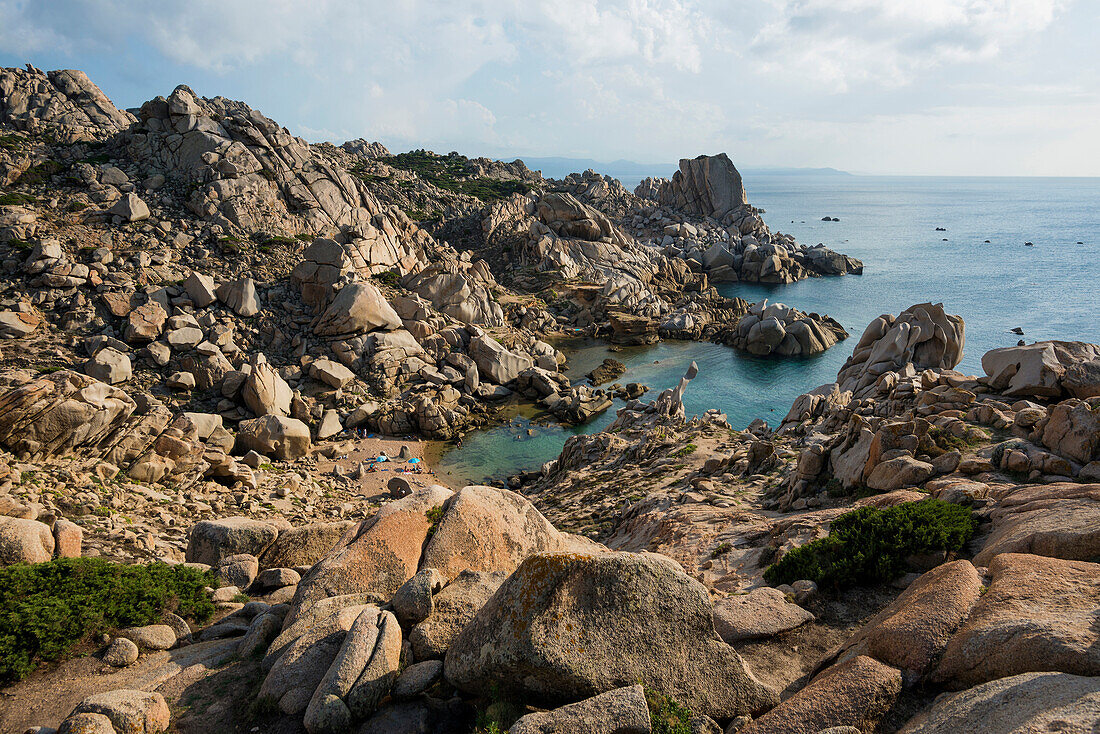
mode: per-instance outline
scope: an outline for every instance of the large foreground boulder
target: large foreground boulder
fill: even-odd
[[[892,707],[902,687],[901,672],[870,658],[861,656],[831,667],[819,675],[805,687],[741,731],[741,734],[814,734],[833,727],[855,727],[857,731],[873,732],[878,722]]]
[[[1004,553],[1028,553],[1071,560],[1090,560],[1100,557],[1100,484],[1053,483],[1051,484],[1014,487],[1012,493],[999,497],[1000,501],[991,514],[994,527],[974,561],[980,565],[987,565],[998,555]]]
[[[777,693],[755,679],[735,650],[720,639],[714,631],[708,594],[703,586],[679,570],[672,561],[648,554],[612,553],[589,555],[574,553],[544,553],[526,559],[452,643],[445,660],[445,677],[457,688],[484,696],[496,692],[552,707],[639,682],[672,697],[694,711],[720,720],[767,708],[778,702]]]
[[[334,548],[348,528],[352,525],[352,521],[341,521],[329,523],[317,523],[281,530],[277,539],[263,553],[259,560],[261,569],[276,568],[292,568],[300,566],[311,566],[319,561]]]
[[[446,578],[455,578],[462,570],[513,572],[528,555],[541,552],[584,550],[590,551],[602,548],[590,541],[558,531],[528,500],[511,491],[487,486],[473,485],[462,489],[443,505],[444,512],[424,552],[421,567],[438,569]]]
[[[981,595],[982,579],[970,561],[958,560],[937,567],[918,578],[903,593],[862,628],[846,643],[841,659],[867,654],[894,667],[924,675],[943,651],[951,637],[967,618]]]
[[[170,712],[164,697],[159,693],[125,689],[121,689],[90,696],[77,705],[70,715],[70,719],[83,715],[96,714],[107,717],[116,734],[156,734],[167,730],[170,722]],[[69,728],[65,730],[77,734],[81,729]]]
[[[340,650],[315,690],[305,713],[304,724],[309,734],[340,734],[351,730],[352,724],[365,719],[378,708],[379,703],[389,692],[398,670],[401,648],[401,632],[396,619],[391,613],[369,604],[359,615],[347,634]]]
[[[55,539],[49,526],[34,520],[0,516],[0,566],[18,563],[37,563],[51,560],[55,547]]]
[[[306,711],[317,689],[343,648],[348,633],[363,612],[373,608],[369,605],[360,604],[346,606],[331,610],[324,607],[318,611],[331,613],[311,615],[305,619],[296,620],[298,636],[285,642],[283,636],[292,631],[289,627],[270,646],[277,654],[270,651],[264,661],[264,667],[270,669],[259,691],[259,696],[276,702],[284,714],[295,715]]]
[[[330,553],[315,565],[299,583],[294,601],[296,607],[307,606],[322,598],[360,592],[372,592],[388,600],[417,571],[423,545],[432,523],[428,512],[443,505],[453,492],[441,486],[432,486],[384,506],[374,515],[348,530]]]
[[[744,594],[735,595],[718,600],[713,607],[714,627],[720,636],[730,645],[746,640],[772,636],[793,629],[814,620],[814,615],[788,600],[781,590],[770,587],[761,587]]]

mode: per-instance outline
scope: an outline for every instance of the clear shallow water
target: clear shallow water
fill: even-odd
[[[693,359],[701,369],[684,398],[689,415],[714,407],[724,410],[735,427],[742,428],[758,416],[775,424],[798,394],[832,381],[868,322],[883,313],[895,313],[919,302],[938,302],[965,319],[967,342],[960,370],[981,374],[980,358],[988,349],[1015,344],[1019,338],[1009,330],[1021,326],[1026,339],[1100,340],[1100,179],[925,178],[759,174],[745,177],[751,203],[764,209],[769,228],[794,235],[801,244],[822,243],[864,261],[865,275],[813,279],[785,286],[734,283],[718,285],[720,292],[754,301],[764,298],[836,317],[853,335],[821,356],[799,360],[760,359],[715,344],[672,342],[614,352],[591,340],[571,352],[571,376],[576,382],[608,355],[628,365],[621,382],[642,382],[657,392],[675,384]],[[582,427],[533,426],[521,415],[512,424],[468,436],[462,448],[445,454],[440,467],[469,482],[535,468],[557,456],[568,435],[599,431],[612,421],[619,405]],[[822,216],[839,217],[840,222],[821,222]]]

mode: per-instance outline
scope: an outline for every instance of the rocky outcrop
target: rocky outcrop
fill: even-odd
[[[1089,397],[1100,393],[1100,346],[1082,342],[1045,341],[1032,344],[991,350],[982,356],[982,367],[986,374],[988,385],[1009,397],[1057,398],[1062,396]]]
[[[262,228],[287,234],[339,232],[363,261],[363,269],[405,267],[422,259],[422,247],[431,239],[399,212],[384,210],[359,181],[312,150],[308,144],[242,103],[219,97],[211,99],[198,98],[191,89],[181,85],[168,98],[158,97],[144,104],[129,135],[128,153],[147,167],[147,175],[159,175],[196,186],[188,204],[193,212],[229,228]]]
[[[702,155],[694,159],[681,159],[677,170],[670,181],[663,183],[657,191],[657,199],[660,203],[699,217],[709,217],[719,221],[747,204],[747,198],[740,174],[724,152],[714,156]],[[638,196],[646,192],[640,184]]]
[[[342,149],[353,155],[368,159],[383,158],[391,155],[388,149],[381,142],[371,142],[362,138],[358,138],[353,140],[347,141],[340,145]]]
[[[33,133],[52,132],[65,141],[99,140],[126,129],[135,121],[133,115],[118,109],[82,71],[66,70],[44,72],[27,65],[26,70],[11,68],[0,68],[0,123]]]
[[[593,208],[586,205],[570,194],[560,193],[549,193],[540,197],[536,204],[536,213],[539,221],[546,225],[560,237],[594,242],[601,241],[609,244],[622,245],[627,244],[627,239],[612,223],[606,216]]]
[[[776,704],[777,694],[755,680],[734,650],[715,635],[706,590],[668,561],[655,556],[614,553],[595,555],[552,553],[535,555],[524,562],[456,638],[445,659],[445,676],[459,689],[484,694],[494,690],[550,705],[593,696],[637,681],[677,699],[693,710],[721,720]],[[645,599],[661,598],[661,606],[655,610]]]
[[[918,371],[931,368],[953,368],[961,360],[965,343],[965,327],[962,317],[946,314],[941,305],[927,303],[910,307],[896,317],[886,314],[873,321],[864,332],[849,358],[838,374],[837,381],[842,391],[848,391],[858,398],[870,391],[884,374],[908,368]]]
[[[719,338],[727,344],[760,356],[773,354],[781,356],[810,356],[823,352],[848,336],[847,331],[834,319],[814,313],[807,314],[779,303],[769,304],[764,300],[752,305],[733,330],[722,333]]]
[[[69,371],[60,372],[32,379],[0,395],[0,444],[12,451],[31,456],[47,457],[75,453],[96,447],[125,423],[137,407],[135,401],[123,391],[84,375]]]
[[[465,324],[476,324],[488,327],[499,326],[504,323],[503,310],[493,294],[497,285],[485,261],[470,262],[463,259],[449,259],[434,263],[406,279],[405,286],[430,302],[439,311],[452,317]]]
[[[322,315],[314,328],[314,333],[320,336],[338,337],[352,335],[378,329],[393,330],[401,327],[400,318],[376,287],[366,282],[356,282],[342,288]]]

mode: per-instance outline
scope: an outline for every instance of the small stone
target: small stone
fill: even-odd
[[[168,387],[175,390],[186,391],[190,391],[194,389],[196,385],[196,381],[194,375],[190,372],[181,371],[176,372],[169,376],[166,382]]]
[[[164,624],[157,624],[125,629],[120,632],[120,636],[131,640],[141,648],[152,650],[165,650],[170,649],[176,644],[176,635],[172,627]]]
[[[125,667],[131,665],[138,659],[139,653],[139,647],[132,641],[124,637],[118,637],[113,640],[108,647],[103,656],[104,663],[105,662],[113,667]]]

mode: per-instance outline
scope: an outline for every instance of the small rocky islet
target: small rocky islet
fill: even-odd
[[[644,385],[618,385],[623,365],[609,359],[577,385],[564,376],[560,337],[580,334],[626,345],[669,339],[709,340],[776,360],[823,352],[850,336],[836,320],[790,306],[720,297],[712,282],[784,282],[862,273],[858,260],[771,231],[750,203],[734,164],[724,155],[684,159],[672,180],[645,179],[634,192],[592,170],[554,181],[515,163],[417,151],[393,156],[378,143],[308,144],[241,102],[199,96],[184,85],[131,111],[119,110],[82,72],[0,69],[0,678],[0,730],[113,734],[172,731],[385,732],[807,732],[1094,732],[1100,712],[1100,345],[1049,340],[985,353],[980,376],[956,372],[965,346],[965,319],[929,302],[867,324],[834,382],[801,394],[781,421],[734,430],[719,409],[688,417],[681,401],[698,369],[686,364],[680,385],[646,399]],[[498,422],[502,403],[529,400],[563,423],[582,423],[610,407],[613,393],[628,401],[605,431],[570,438],[557,459],[506,487],[445,485],[432,472],[434,444]]]

